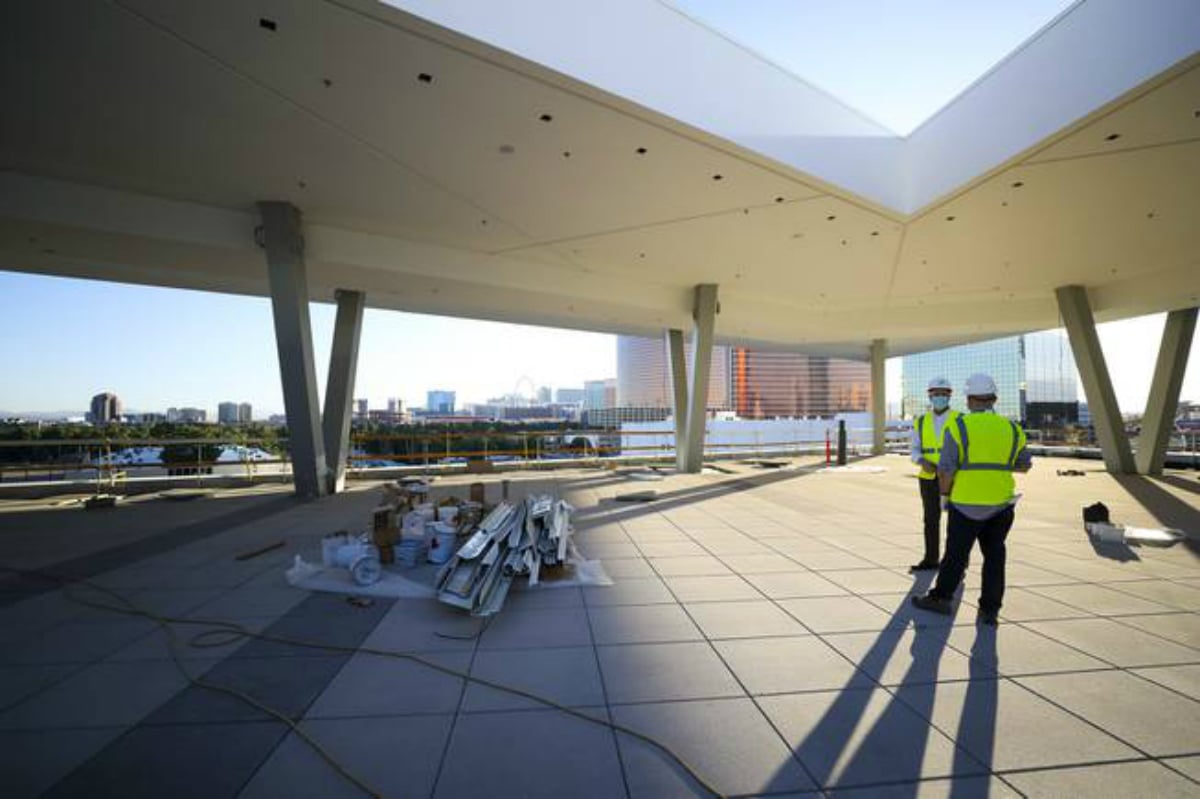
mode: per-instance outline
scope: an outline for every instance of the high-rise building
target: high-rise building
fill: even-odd
[[[571,404],[582,405],[585,398],[585,391],[581,388],[560,388],[555,391],[555,403],[563,405],[569,405]]]
[[[549,405],[552,401],[552,390],[550,386],[543,386],[539,388],[538,387],[536,399],[538,404],[543,405]]]
[[[390,416],[401,416],[404,412],[404,404],[403,399],[395,397],[387,399],[387,411]]]
[[[427,394],[426,410],[431,413],[440,414],[453,414],[455,410],[456,394],[454,391],[444,390],[429,390]]]
[[[966,409],[963,388],[968,375],[978,372],[988,373],[996,381],[998,393],[996,412],[1011,419],[1023,421],[1033,428],[1079,422],[1078,379],[1074,358],[1066,336],[1060,329],[1007,337],[903,357],[902,365],[902,416],[911,417],[925,408],[927,403],[926,390],[929,379],[940,376],[949,379],[955,391],[950,406],[960,410]]]
[[[167,410],[166,418],[168,422],[177,423],[205,423],[207,420],[207,410],[191,407],[186,407],[178,408],[172,407]]]
[[[615,391],[615,379],[608,379],[585,381],[584,388],[583,409],[592,410],[612,407],[616,404],[615,399],[612,395]]]
[[[238,417],[238,404],[235,402],[221,402],[218,406],[218,422],[221,424],[237,424],[239,420]]]
[[[733,407],[739,417],[752,419],[817,417],[829,417],[840,413],[868,411],[870,402],[870,365],[864,362],[787,352],[764,351],[735,346],[731,355],[731,376]]]
[[[242,424],[247,424],[253,421],[252,404],[247,402],[243,402],[238,405],[238,422]]]
[[[617,378],[616,405],[622,407],[648,407],[673,408],[672,374],[666,338],[649,338],[619,335],[617,343]],[[707,406],[709,410],[726,410],[730,408],[729,360],[729,347],[717,344],[712,351]],[[685,361],[691,362],[691,341],[685,341]]]
[[[122,404],[118,396],[110,392],[103,392],[93,396],[91,400],[89,417],[92,424],[103,425],[121,422]]]
[[[369,412],[369,403],[367,399],[363,398],[358,398],[354,400],[354,416],[364,420],[368,418]]]

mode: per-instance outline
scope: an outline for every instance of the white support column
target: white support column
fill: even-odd
[[[258,202],[262,220],[262,244],[266,252],[277,345],[296,493],[302,497],[313,498],[326,494],[326,465],[315,374],[300,211],[289,202]]]
[[[1165,323],[1159,354],[1139,437],[1135,461],[1138,473],[1148,475],[1161,474],[1169,437],[1174,425],[1174,420],[1196,326],[1198,309],[1194,307],[1170,312]]]
[[[684,335],[681,329],[667,329],[666,336],[672,381],[675,436],[676,468],[681,472],[685,470],[685,462],[684,453],[687,434],[688,402],[687,367],[685,356]]]
[[[340,290],[336,292],[337,309],[322,421],[327,462],[329,470],[329,491],[334,494],[344,489],[357,362],[365,304],[365,292]]]
[[[885,429],[887,420],[886,403],[886,341],[882,339],[874,339],[870,347],[871,387],[871,411],[873,436],[872,441],[872,455],[882,455],[885,451]]]
[[[699,473],[702,467],[705,432],[707,417],[707,402],[715,321],[718,311],[717,284],[699,284],[695,289],[690,380],[683,471],[690,473]]]
[[[1129,443],[1124,433],[1124,425],[1095,327],[1095,323],[1086,289],[1082,286],[1062,286],[1055,291],[1059,308],[1067,331],[1107,471],[1116,474],[1129,474],[1134,472],[1134,463]]]

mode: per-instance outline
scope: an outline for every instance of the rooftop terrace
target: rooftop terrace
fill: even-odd
[[[840,472],[731,466],[729,474],[676,475],[648,484],[602,469],[508,475],[514,492],[555,491],[576,505],[580,544],[615,579],[615,586],[518,591],[487,627],[432,600],[377,601],[367,608],[288,587],[282,573],[295,554],[315,557],[322,534],[364,525],[380,494],[370,482],[310,504],[292,498],[289,486],[261,486],[179,503],[145,494],[111,510],[86,512],[65,498],[0,503],[0,563],[88,580],[152,612],[180,618],[235,621],[274,636],[320,642],[327,650],[245,639],[203,649],[185,644],[203,625],[181,626],[178,665],[157,622],[80,605],[53,584],[33,576],[0,578],[0,783],[6,796],[350,797],[364,795],[285,724],[241,700],[191,683],[182,673],[243,692],[299,724],[338,764],[381,795],[411,797],[655,797],[707,795],[665,752],[602,723],[610,720],[662,742],[723,795],[810,797],[1200,796],[1200,485],[1195,472],[1116,478],[1085,462],[1085,476],[1057,476],[1082,462],[1041,459],[1019,482],[1024,495],[1009,542],[1008,592],[998,629],[973,624],[980,558],[975,553],[958,615],[946,619],[910,610],[908,595],[928,585],[905,569],[919,557],[919,499],[905,460],[885,455]],[[1125,524],[1180,527],[1194,536],[1170,548],[1092,545],[1081,528],[1079,507],[1100,500]],[[465,680],[452,671],[511,685],[581,711],[600,724]],[[659,500],[641,505],[612,502],[617,492],[657,489]],[[68,591],[78,599],[113,603],[113,595],[77,584]],[[414,653],[448,671],[363,650]],[[244,561],[235,557],[281,539],[286,546]],[[464,488],[473,477],[445,477],[434,488]],[[488,478],[489,500],[499,496],[498,478]]]

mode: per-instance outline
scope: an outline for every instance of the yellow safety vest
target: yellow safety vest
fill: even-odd
[[[945,419],[941,432],[941,436],[935,436],[935,413],[929,412],[918,416],[914,423],[916,427],[921,447],[922,457],[936,465],[939,463],[941,449],[945,432],[962,413],[947,409],[945,413]],[[936,472],[926,472],[922,470],[917,474],[920,479],[932,480],[937,478]]]
[[[1012,474],[1017,456],[1026,444],[1026,435],[1019,425],[992,412],[980,412],[961,415],[945,428],[958,447],[958,466],[949,500],[953,503],[996,506],[1004,505],[1013,499],[1015,484]]]

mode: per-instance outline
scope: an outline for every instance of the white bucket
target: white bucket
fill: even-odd
[[[450,557],[454,551],[456,540],[456,536],[453,531],[447,532],[440,531],[430,540],[429,550],[427,555],[429,562],[437,564],[445,563]]]
[[[457,517],[459,510],[458,506],[454,505],[446,505],[444,506],[440,506],[437,510],[437,517],[440,522],[453,522]]]

